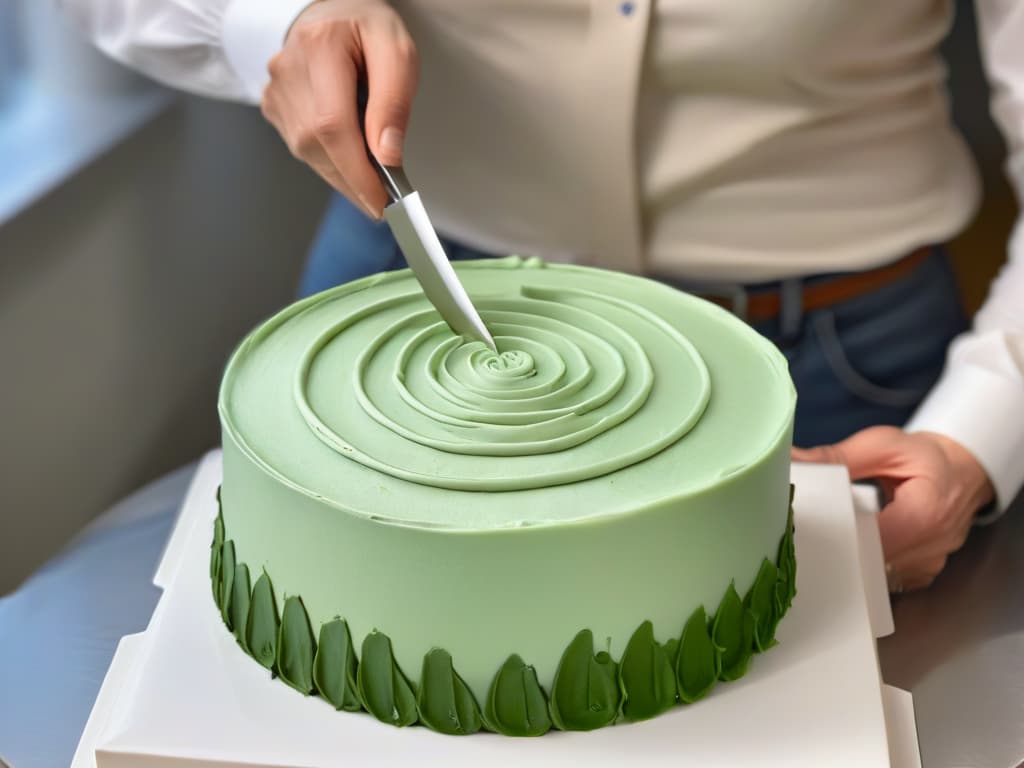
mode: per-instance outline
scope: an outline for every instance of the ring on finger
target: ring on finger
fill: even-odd
[[[902,594],[904,590],[904,587],[902,582],[895,574],[891,563],[887,562],[885,565],[885,569],[889,592],[892,594]]]

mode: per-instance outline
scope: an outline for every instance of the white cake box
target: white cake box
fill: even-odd
[[[476,766],[695,766],[864,767],[921,768],[910,694],[881,683],[875,639],[893,631],[877,526],[870,494],[852,494],[843,467],[794,465],[796,550],[798,562],[797,596],[778,630],[779,646],[753,659],[748,674],[738,681],[718,684],[707,698],[640,723],[613,726],[587,733],[552,732],[536,739],[517,739],[482,733],[466,737],[443,736],[422,727],[395,729],[364,713],[337,712],[318,697],[304,697],[277,680],[240,650],[222,623],[210,593],[208,557],[221,467],[219,451],[201,462],[154,580],[165,591],[145,632],[122,639],[77,750],[72,768],[211,768],[414,765]]]

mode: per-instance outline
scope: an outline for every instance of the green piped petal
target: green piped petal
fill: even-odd
[[[663,647],[673,669],[675,669],[677,664],[679,649],[679,638],[675,637],[670,637],[665,643]]]
[[[244,564],[238,564],[235,568],[230,609],[234,634],[239,645],[248,653],[247,638],[247,623],[250,606],[250,581],[248,567]]]
[[[780,542],[779,550],[777,558],[777,566],[779,570],[779,579],[782,584],[782,589],[779,596],[781,605],[780,616],[785,614],[791,606],[796,593],[796,564],[794,536],[793,508],[791,504],[789,510],[786,531]]]
[[[337,618],[321,626],[313,668],[314,682],[319,693],[338,710],[357,711],[361,709],[356,680],[357,672],[357,662],[347,623],[344,619]]]
[[[720,674],[720,660],[718,652],[709,634],[706,615],[703,606],[699,606],[687,621],[682,633],[676,670],[679,696],[683,702],[692,703],[705,696],[714,686]]]
[[[619,679],[622,692],[622,715],[629,720],[642,720],[656,716],[675,704],[677,692],[675,671],[665,648],[654,639],[652,622],[646,620],[636,630],[626,646],[619,669]]]
[[[231,539],[224,542],[220,566],[220,596],[219,603],[222,619],[229,629],[233,629],[230,610],[230,605],[233,588],[233,581],[236,564],[234,543]]]
[[[277,666],[279,675],[283,681],[303,694],[308,695],[313,692],[313,661],[315,653],[315,642],[308,616],[301,598],[293,596],[286,598],[283,609],[277,646]]]
[[[779,569],[777,579],[773,587],[773,608],[775,617],[779,619],[785,615],[787,608],[786,604],[787,582],[785,574]]]
[[[220,576],[223,544],[211,546],[211,553],[210,568],[212,592],[215,605],[220,609],[220,589],[221,591]]]
[[[753,631],[753,618],[746,610],[735,588],[731,582],[715,615],[712,627],[712,639],[714,644],[720,651],[720,668],[719,678],[726,681],[738,679],[746,672],[752,653]]]
[[[218,487],[216,497],[218,513],[214,521],[214,537],[213,546],[222,546],[225,539],[225,533],[223,517],[223,511],[221,497],[221,490],[219,485]]]
[[[276,668],[277,644],[280,624],[272,584],[265,570],[254,585],[247,619],[246,632],[247,648],[254,659],[264,667],[274,672]]]
[[[242,646],[263,666],[275,673],[275,666],[287,668],[281,678],[307,695],[315,687],[338,708],[357,710],[362,705],[382,721],[406,726],[421,718],[426,725],[444,733],[471,733],[482,727],[510,736],[538,736],[555,726],[564,730],[588,730],[612,723],[620,712],[628,719],[650,718],[672,705],[667,696],[660,696],[659,673],[667,663],[682,701],[691,702],[707,694],[716,682],[712,672],[725,681],[744,675],[754,647],[761,651],[774,644],[775,628],[795,596],[796,565],[792,506],[774,565],[765,559],[745,600],[741,602],[731,583],[710,628],[702,606],[689,618],[681,639],[671,638],[662,646],[655,641],[650,621],[638,627],[625,650],[621,669],[606,651],[593,654],[593,637],[588,629],[579,633],[564,653],[556,674],[550,703],[533,670],[513,653],[493,679],[483,713],[445,651],[436,648],[424,658],[423,686],[418,697],[394,660],[389,639],[376,631],[363,640],[363,655],[370,668],[356,662],[346,622],[337,619],[322,626],[320,648],[314,639],[304,607],[298,597],[286,599],[283,618],[279,621],[271,580],[264,570],[249,596],[247,566],[237,563],[234,542],[225,538],[222,511],[215,518],[210,568],[213,593],[224,620]],[[637,684],[645,670],[650,674],[647,688]]]
[[[463,735],[475,733],[483,726],[479,707],[469,688],[453,668],[451,655],[441,648],[433,648],[425,655],[416,702],[420,722],[438,732],[451,735]]]
[[[746,598],[747,609],[751,612],[754,622],[754,646],[758,652],[763,652],[775,645],[774,634],[779,618],[775,609],[775,585],[778,579],[778,569],[766,557],[762,562],[759,572]]]
[[[418,716],[415,697],[411,686],[394,661],[390,639],[382,633],[374,631],[364,638],[361,657],[357,672],[358,689],[365,708],[382,722],[401,727],[415,723]]]
[[[603,652],[593,655],[593,634],[588,628],[579,632],[564,652],[555,674],[550,701],[551,720],[560,730],[592,730],[611,723],[617,715],[621,696],[614,662],[607,653]]]
[[[224,528],[223,519],[220,501],[220,489],[218,486],[217,495],[218,513],[214,521],[214,534],[211,549],[210,576],[213,583],[215,601],[219,602],[219,595],[220,563],[224,538]]]
[[[519,655],[511,654],[503,664],[492,682],[485,707],[484,719],[488,729],[509,736],[533,737],[542,735],[551,729],[552,723],[550,718],[547,699],[538,681],[534,668],[525,664]]]

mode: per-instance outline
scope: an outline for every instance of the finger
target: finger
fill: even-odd
[[[903,480],[902,478],[895,479],[882,477],[877,479],[877,482],[882,492],[883,503],[887,504],[893,499],[895,490]]]
[[[273,84],[264,91],[265,115],[273,115],[273,122],[283,136],[293,154],[307,164],[330,185],[355,203],[356,199],[350,186],[328,157],[312,125],[313,103],[312,91],[304,62],[299,57],[289,57],[286,63],[281,63],[277,68],[283,82],[287,82],[288,86]]]
[[[289,145],[283,114],[281,92],[278,79],[283,69],[283,54],[279,53],[269,62],[268,69],[272,74],[271,80],[263,89],[260,101],[260,110],[263,116],[277,131],[284,142]]]
[[[880,477],[903,477],[906,473],[903,449],[907,435],[900,429],[893,427],[872,427],[861,431],[838,443],[806,449],[793,448],[792,457],[797,460],[818,463],[836,463],[846,465],[852,480]]]
[[[843,458],[837,450],[835,445],[822,445],[810,448],[800,448],[794,446],[791,450],[791,458],[796,461],[827,464],[844,464]]]
[[[312,96],[304,61],[300,56],[283,52],[271,61],[272,80],[265,90],[263,98],[264,114],[273,122],[293,155],[298,159],[306,161],[320,145],[312,126]]]
[[[303,158],[308,165],[331,186],[355,204],[358,204],[355,194],[340,173],[327,156],[322,147],[318,146],[310,151],[307,157]]]
[[[340,173],[354,194],[354,198],[371,217],[380,219],[387,197],[378,176],[370,164],[358,118],[357,93],[357,70],[350,54],[336,46],[317,44],[307,49],[307,67],[314,108],[313,130],[331,163]]]
[[[900,569],[893,567],[888,577],[891,592],[902,592],[925,588],[931,585],[945,567],[948,559],[945,555],[938,555],[916,560]]]
[[[902,591],[909,592],[925,589],[931,586],[938,574],[933,575],[925,574],[908,576]]]
[[[892,501],[880,510],[878,521],[886,561],[892,563],[902,555],[931,541],[944,537],[947,532],[937,526],[941,500],[933,481],[924,477],[914,477],[905,481],[895,489]]]
[[[965,529],[959,529],[950,533],[937,535],[924,539],[915,546],[894,556],[887,562],[887,566],[898,572],[912,572],[919,569],[919,563],[933,561],[947,557],[961,548],[965,542],[969,533],[970,525]]]
[[[282,125],[278,104],[269,86],[264,90],[260,103],[260,110],[263,116],[277,131],[284,139]]]
[[[367,76],[368,96],[365,123],[367,142],[375,157],[384,165],[398,165],[402,164],[404,140],[418,79],[418,56],[413,42],[396,16],[381,21],[361,35],[361,39]]]

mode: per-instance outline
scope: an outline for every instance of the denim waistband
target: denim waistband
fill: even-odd
[[[712,296],[727,301],[725,308],[744,321],[748,322],[747,308],[749,297],[758,293],[777,292],[780,298],[780,309],[778,317],[772,320],[752,323],[762,333],[778,340],[790,340],[800,335],[804,321],[803,294],[805,287],[818,283],[831,281],[856,274],[850,271],[843,271],[800,276],[774,281],[747,283],[720,281],[696,281],[671,277],[657,276],[658,280],[685,292],[700,296]],[[911,279],[928,264],[948,259],[945,249],[940,246],[932,246],[928,257],[913,270],[874,290],[840,303],[856,301],[883,290],[889,285],[898,284]]]

